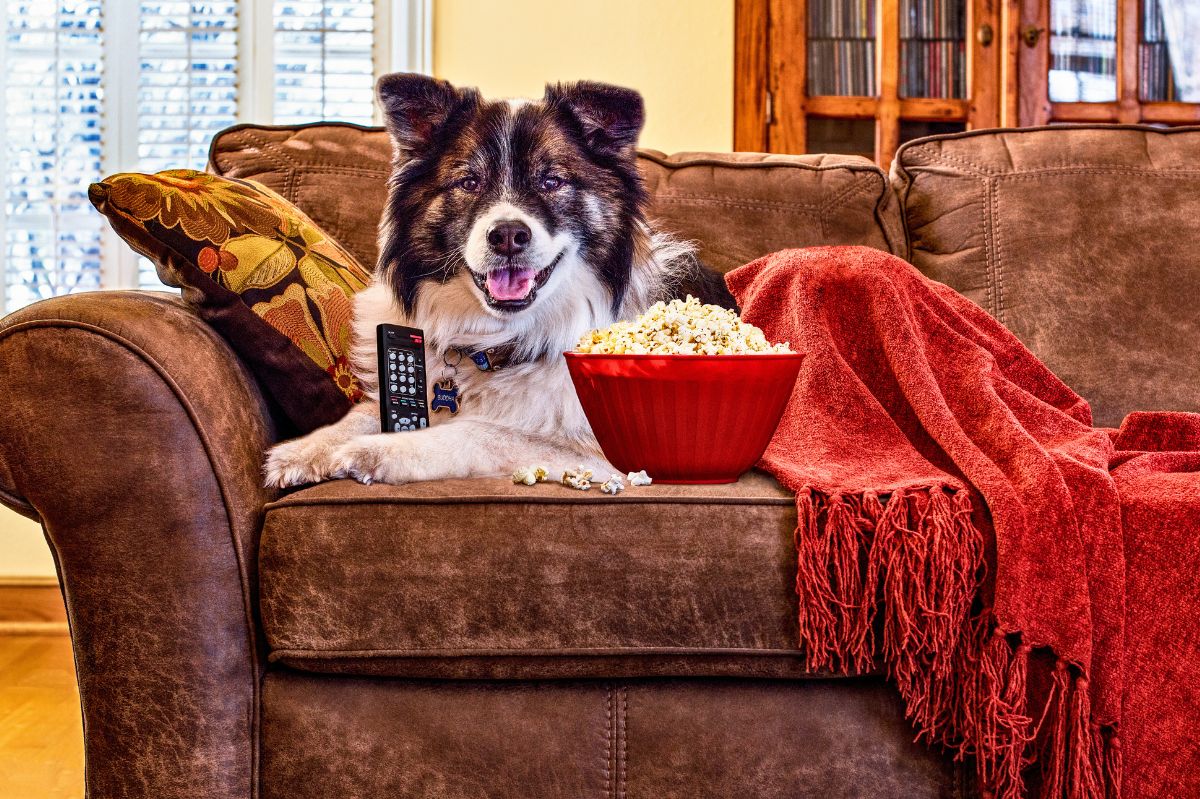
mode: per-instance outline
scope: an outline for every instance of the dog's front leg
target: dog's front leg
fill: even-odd
[[[553,442],[480,420],[460,419],[419,431],[358,436],[341,447],[335,459],[335,470],[365,483],[378,482],[396,484],[426,480],[509,475],[520,466],[542,464],[555,468],[573,467],[582,462],[600,474],[612,470],[599,451],[582,445],[577,448],[561,442]]]
[[[317,482],[333,477],[346,476],[335,471],[334,455],[340,447],[357,436],[379,430],[379,407],[377,402],[365,400],[355,406],[339,421],[299,438],[279,444],[270,450],[264,467],[265,483],[268,487],[285,487]]]

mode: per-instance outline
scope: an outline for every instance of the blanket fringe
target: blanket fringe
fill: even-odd
[[[973,755],[981,790],[994,799],[1024,799],[1028,794],[1026,770],[1040,760],[1042,799],[1119,799],[1121,763],[1118,737],[1092,721],[1087,677],[1061,660],[1052,673],[1050,691],[1036,723],[1029,711],[1028,681],[1032,647],[1017,635],[1000,631],[988,614],[971,614],[985,572],[984,535],[973,523],[970,494],[936,488],[899,490],[883,501],[873,493],[855,496],[803,490],[796,497],[799,516],[795,539],[798,561],[796,588],[799,599],[799,638],[811,669],[862,673],[879,659],[897,685],[918,738],[946,746],[960,759]]]

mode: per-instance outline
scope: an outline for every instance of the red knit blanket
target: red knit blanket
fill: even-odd
[[[1119,797],[1122,763],[1117,733],[1122,711],[1126,557],[1118,489],[1109,468],[1116,458],[1112,435],[1092,427],[1090,408],[995,320],[974,304],[895,257],[867,248],[839,247],[781,252],[737,269],[726,277],[746,321],[808,353],[788,408],[761,464],[796,494],[800,644],[813,668],[865,671],[880,663],[895,680],[917,734],[974,760],[983,791],[999,797]]]

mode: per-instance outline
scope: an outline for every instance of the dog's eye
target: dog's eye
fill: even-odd
[[[539,186],[540,190],[544,192],[551,192],[556,190],[562,186],[564,182],[562,179],[556,176],[548,176],[541,179]]]
[[[473,176],[466,176],[459,180],[456,185],[464,191],[471,193],[477,192],[480,187],[479,180]]]

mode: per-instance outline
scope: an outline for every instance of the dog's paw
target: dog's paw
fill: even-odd
[[[412,470],[415,455],[410,444],[413,434],[370,434],[356,437],[338,448],[333,457],[333,468],[343,475],[353,478],[366,485],[374,483],[404,484],[421,478]]]
[[[309,436],[274,446],[269,452],[264,467],[264,482],[267,487],[282,488],[314,483],[345,475],[334,468],[335,446],[318,436]]]

